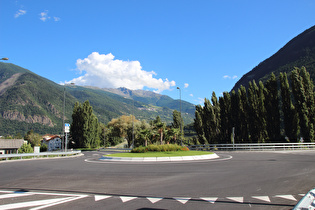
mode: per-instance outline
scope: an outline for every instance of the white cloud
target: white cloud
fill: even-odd
[[[78,85],[89,86],[95,86],[103,88],[114,88],[125,87],[133,90],[138,89],[142,89],[145,87],[155,89],[155,92],[161,93],[163,90],[167,90],[176,85],[174,81],[169,81],[168,79],[162,80],[161,78],[157,79],[153,77],[156,73],[152,71],[151,72],[143,71],[139,61],[126,61],[115,59],[111,53],[107,54],[100,54],[97,52],[93,52],[86,58],[82,59],[78,59],[76,63],[78,71],[83,75],[70,81],[65,83],[74,83]]]
[[[225,75],[224,74],[223,79],[233,79],[233,80],[237,78],[239,78],[235,75],[233,76]]]
[[[59,20],[60,22],[60,18],[58,17],[53,17],[54,21],[58,22]]]
[[[185,83],[184,86],[184,88],[188,88],[189,84],[187,83]]]
[[[192,97],[195,95],[192,94],[188,94]]]
[[[40,13],[39,16],[40,14],[40,21],[41,19],[44,23],[47,19],[51,19],[50,18],[48,15],[48,10],[44,10],[46,11]]]
[[[17,18],[22,15],[25,15],[26,14],[26,10],[23,10],[22,9],[18,10],[15,14],[14,17]]]

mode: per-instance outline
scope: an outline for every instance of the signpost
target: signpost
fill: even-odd
[[[65,152],[67,152],[67,135],[70,131],[70,124],[66,123],[65,124],[65,130],[64,128],[65,132]]]

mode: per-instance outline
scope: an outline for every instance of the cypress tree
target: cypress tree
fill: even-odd
[[[248,103],[247,92],[245,87],[241,85],[240,89],[238,90],[239,112],[239,119],[238,123],[240,124],[239,132],[240,134],[240,141],[245,143],[246,142],[250,142],[249,139],[249,107]],[[236,134],[236,138],[237,140],[237,136]],[[237,130],[236,133],[238,132]]]
[[[301,70],[299,68],[295,68],[291,73],[292,89],[295,101],[295,105],[298,112],[300,128],[300,132],[301,136],[302,137],[307,141],[312,140],[312,135],[310,134],[314,133],[311,130],[312,127],[309,118],[309,111],[307,105],[307,99],[305,91],[303,79],[300,74]]]
[[[295,142],[297,138],[298,128],[298,120],[297,113],[294,106],[292,102],[291,92],[287,76],[288,75],[284,72],[285,73],[280,73],[280,83],[281,95],[283,118],[285,135],[288,137],[291,142],[293,141]]]
[[[220,128],[221,128],[220,133],[221,131],[220,139],[220,143],[230,143],[230,138],[229,138],[232,127],[231,119],[232,121],[231,114],[231,100],[230,95],[228,92],[224,92],[223,95],[223,97],[219,97],[220,115],[220,123],[221,121]]]
[[[271,142],[278,142],[280,138],[280,113],[279,104],[278,87],[277,80],[274,74],[272,73],[270,78],[266,83],[266,98],[265,102],[266,112],[266,118],[267,122],[266,124],[270,143]]]
[[[72,137],[72,138],[76,144],[75,146],[77,147],[84,148],[95,148],[99,146],[100,145],[99,132],[99,126],[97,117],[93,114],[93,110],[91,106],[90,105],[89,101],[85,101],[82,106],[79,102],[76,102],[73,111],[72,118],[73,120],[70,129],[70,133]]]
[[[248,116],[249,126],[249,130],[250,142],[255,143],[257,143],[259,138],[259,120],[258,105],[259,101],[258,96],[258,88],[255,81],[251,81],[253,82],[249,82],[248,95],[249,114]]]
[[[202,144],[206,144],[208,143],[205,137],[204,131],[202,118],[203,114],[203,108],[199,105],[197,105],[196,108],[195,112],[194,127],[196,131],[199,143]]]

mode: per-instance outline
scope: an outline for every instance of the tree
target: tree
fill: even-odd
[[[287,75],[286,73],[280,73],[280,82],[281,98],[282,104],[283,118],[285,135],[292,141],[293,139],[295,140],[297,139],[298,127],[298,120],[297,113],[294,106],[292,102],[291,92],[288,80]]]
[[[160,116],[157,116],[155,120],[153,121],[154,125],[154,127],[157,131],[159,133],[160,139],[160,143],[162,146],[163,142],[163,138],[164,130],[166,126],[164,122],[162,122]]]
[[[72,119],[72,123],[70,127],[70,133],[72,138],[75,143],[75,146],[81,148],[95,148],[99,146],[100,146],[99,130],[99,126],[97,117],[94,115],[92,106],[90,105],[89,101],[86,101],[82,104],[76,102],[73,110]]]
[[[279,106],[278,87],[277,80],[274,74],[272,73],[270,78],[268,79],[266,83],[266,94],[265,92],[266,98],[265,102],[266,112],[266,116],[267,124],[266,122],[268,137],[269,135],[269,141],[274,142],[275,142],[279,141],[280,137],[280,111]]]
[[[122,138],[126,139],[128,143],[128,147],[131,147],[133,141],[138,134],[138,132],[140,125],[140,121],[139,121],[132,115],[128,116],[124,115],[123,116],[111,120],[108,124],[108,128],[110,129],[110,133],[109,134],[110,138]],[[134,143],[137,144],[137,142]]]
[[[203,107],[202,109],[201,105],[197,105],[196,108],[195,112],[194,127],[196,131],[197,135],[197,136],[199,143],[203,144],[207,144],[208,143],[206,138],[205,137],[203,122]]]
[[[307,141],[313,141],[314,137],[313,122],[312,124],[313,119],[311,119],[312,113],[311,113],[313,108],[312,107],[308,107],[308,104],[314,103],[309,101],[310,97],[305,93],[307,93],[310,86],[308,81],[307,74],[303,71],[306,71],[305,68],[299,69],[300,68],[296,68],[291,72],[292,90],[295,101],[295,106],[297,110],[299,118],[300,132],[302,137]]]
[[[30,131],[28,131],[26,135],[24,137],[25,141],[26,140],[30,143],[32,147],[36,146],[40,146],[41,140],[42,139],[40,135],[38,133],[34,133],[33,129],[32,131],[31,129]]]
[[[181,141],[184,135],[184,123],[183,119],[181,115],[181,112],[179,112],[176,110],[174,110],[173,113],[173,119],[172,128],[177,129],[175,133],[175,130],[171,131],[175,134],[174,135],[179,135],[176,133],[178,129],[180,137]],[[176,140],[176,136],[175,137]]]
[[[220,126],[221,130],[220,134],[221,133],[220,143],[231,143],[229,139],[230,133],[232,129],[233,125],[232,126],[231,107],[231,98],[229,93],[228,92],[224,92],[223,95],[223,97],[219,97],[220,112],[220,116],[221,120],[220,121],[221,125]]]
[[[24,144],[18,149],[18,153],[33,153],[34,152],[32,147],[30,143],[26,143],[28,144]]]

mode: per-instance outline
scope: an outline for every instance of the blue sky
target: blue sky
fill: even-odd
[[[204,98],[210,98],[214,90],[219,97],[223,91],[229,91],[240,78],[262,61],[275,53],[290,40],[315,24],[315,0],[183,0],[10,0],[0,0],[0,57],[8,57],[10,62],[30,70],[57,83],[74,82],[78,85],[90,85],[102,87],[117,87],[124,86],[130,89],[145,89],[168,95],[175,99],[179,99],[179,91],[175,88],[180,86],[182,99],[195,104],[203,103]]]

